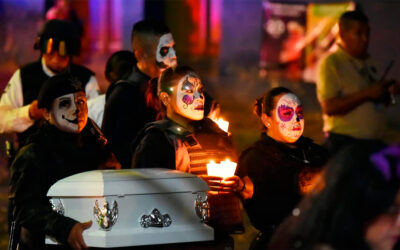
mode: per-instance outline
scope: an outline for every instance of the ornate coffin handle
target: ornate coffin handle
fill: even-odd
[[[208,197],[206,194],[203,200],[203,198],[202,195],[198,194],[195,201],[195,210],[197,215],[201,220],[203,222],[207,222],[210,218],[210,206],[208,201]]]
[[[101,229],[106,230],[106,231],[111,230],[112,226],[116,223],[118,216],[118,205],[116,201],[114,199],[112,208],[109,207],[109,203],[106,201],[104,201],[103,208],[99,207],[98,201],[96,199],[95,204],[95,205],[93,209],[93,213],[97,223],[100,227]]]
[[[61,200],[62,199],[50,199],[49,201],[51,205],[52,209],[52,210],[61,215],[64,215],[65,213],[64,205],[63,204]]]
[[[171,225],[172,221],[169,215],[167,214],[162,215],[158,209],[156,208],[148,215],[143,215],[140,220],[140,225],[145,228],[152,227],[167,227]]]

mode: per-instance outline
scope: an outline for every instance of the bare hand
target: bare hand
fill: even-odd
[[[381,83],[376,83],[370,86],[365,89],[367,97],[372,100],[376,100],[382,97],[387,90],[387,88],[385,84],[385,82],[379,82]]]
[[[80,223],[76,223],[71,230],[68,237],[67,241],[71,248],[72,247],[74,249],[85,249],[88,247],[87,246],[84,241],[82,235],[83,231],[91,227],[92,223],[92,221],[87,221],[89,222]]]
[[[29,109],[29,115],[32,120],[36,120],[40,119],[45,118],[45,113],[43,109],[39,109],[38,106],[38,102],[39,101],[35,100],[30,104]]]
[[[221,177],[217,176],[200,175],[199,177],[206,181],[211,190],[212,191],[216,191],[224,193],[228,193],[235,192],[240,190],[239,187],[243,187],[244,184],[243,184],[238,176],[234,176],[226,178],[225,179]]]

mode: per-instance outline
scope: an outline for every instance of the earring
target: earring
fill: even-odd
[[[270,123],[267,123],[267,124],[268,129],[271,125]]]

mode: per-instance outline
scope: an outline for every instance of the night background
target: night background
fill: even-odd
[[[342,12],[356,8],[363,10],[369,18],[371,33],[369,50],[381,75],[392,59],[394,64],[386,79],[400,79],[400,34],[398,26],[400,22],[400,0],[310,1],[224,0],[69,0],[70,6],[75,12],[83,28],[81,57],[74,59],[94,71],[102,92],[106,91],[108,84],[104,76],[105,62],[112,53],[122,49],[131,50],[130,40],[132,26],[135,22],[147,18],[165,21],[174,36],[179,65],[189,65],[198,71],[208,91],[221,105],[221,117],[230,122],[229,129],[239,153],[254,142],[259,137],[260,127],[257,117],[253,115],[252,106],[254,99],[260,96],[271,87],[284,86],[294,91],[303,102],[306,122],[304,135],[321,144],[323,140],[321,109],[316,98],[313,74],[318,60],[334,44],[335,32],[335,23]],[[34,40],[46,18],[46,12],[55,4],[55,0],[0,0],[0,95],[15,70],[24,64],[39,59],[39,51],[33,49]],[[8,243],[7,232],[7,188],[9,175],[4,140],[14,141],[13,135],[0,134],[0,249],[6,248]],[[400,143],[400,98],[397,96],[397,103],[388,108],[388,127],[385,138],[388,143]],[[244,236],[239,236],[237,248],[246,246]]]

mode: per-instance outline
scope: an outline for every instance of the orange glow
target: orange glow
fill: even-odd
[[[215,161],[209,161],[211,162],[207,164],[207,174],[210,176],[218,176],[224,178],[234,176],[237,164],[238,163],[232,162],[228,159],[224,161],[221,161],[219,164],[214,162]]]
[[[229,123],[230,122],[226,121],[221,118],[217,119],[219,120],[213,120],[222,130],[228,133]]]

